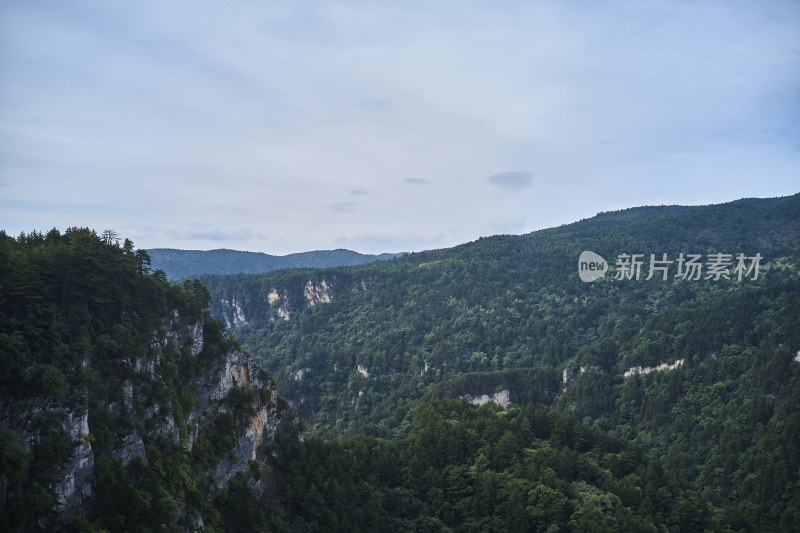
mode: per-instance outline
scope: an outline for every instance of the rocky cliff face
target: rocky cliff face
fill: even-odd
[[[53,443],[59,455],[50,477],[53,499],[52,511],[64,521],[91,513],[97,499],[95,466],[99,457],[111,458],[126,467],[139,457],[147,464],[157,461],[152,455],[178,450],[193,458],[201,457],[205,464],[203,476],[212,490],[221,489],[235,476],[242,476],[256,495],[263,490],[268,475],[269,461],[266,450],[285,425],[294,423],[287,405],[277,394],[272,379],[252,356],[229,340],[207,346],[204,321],[184,322],[176,311],[164,320],[164,327],[154,333],[148,349],[139,355],[118,359],[113,371],[79,393],[64,397],[48,396],[22,400],[6,400],[0,407],[0,429],[13,431],[21,446],[29,452],[41,453],[43,443]],[[227,450],[219,447],[215,440],[222,419],[235,421],[226,435]],[[80,363],[88,371],[107,354],[95,353]],[[191,376],[178,376],[178,371],[191,368]],[[6,490],[1,490],[0,511],[6,500]],[[211,452],[195,449],[198,445],[211,448]],[[197,528],[203,521],[201,517],[194,521]],[[4,471],[0,485],[6,487]]]
[[[319,304],[328,304],[344,294],[369,291],[367,278],[340,275],[328,275],[304,272],[287,273],[277,284],[266,289],[255,282],[259,278],[250,278],[233,287],[225,286],[225,290],[214,292],[211,307],[212,314],[224,323],[228,329],[244,326],[257,327],[267,322],[288,322],[295,314]]]

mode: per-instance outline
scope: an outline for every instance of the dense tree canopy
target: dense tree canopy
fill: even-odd
[[[88,395],[97,504],[70,523],[77,530],[145,531],[203,527],[208,531],[795,531],[800,520],[800,414],[800,195],[772,200],[743,200],[719,206],[642,208],[601,214],[592,219],[523,236],[496,236],[460,246],[349,268],[287,270],[267,275],[209,276],[170,286],[163,272],[153,271],[150,255],[115,233],[76,228],[10,237],[0,231],[0,353],[6,371],[0,374],[0,408],[22,402],[47,406],[42,412],[77,409]],[[231,457],[236,435],[257,403],[275,400],[272,389],[234,389],[192,437],[180,426],[181,441],[148,440],[146,455],[126,462],[111,452],[120,435],[147,430],[143,414],[157,407],[184,421],[202,393],[190,379],[240,341],[261,360],[310,429],[303,439],[304,423],[294,424],[261,451],[269,464],[252,461],[251,470],[213,491],[218,466]],[[74,446],[53,417],[39,416],[38,443],[20,441],[8,419],[0,427],[0,474],[7,490],[0,528],[54,527],[60,520],[52,487]],[[759,275],[736,276],[733,259],[726,277],[619,279],[613,258],[635,253],[647,258],[687,254],[762,257]],[[152,336],[168,327],[176,315],[203,324],[203,350],[196,354],[169,344],[153,349]],[[158,380],[147,384],[149,400],[126,401],[120,385],[140,357],[156,349]],[[591,284],[579,280],[576,260],[585,249],[609,259],[611,272]],[[503,391],[513,406],[471,405],[467,399]],[[249,479],[266,476],[268,490],[256,494]]]
[[[66,232],[32,233],[13,238],[0,231],[0,359],[5,370],[0,375],[0,531],[41,531],[66,526],[82,531],[164,531],[204,523],[208,531],[233,529],[224,524],[224,509],[233,491],[241,505],[261,508],[257,496],[239,479],[219,492],[211,481],[216,465],[231,455],[246,414],[251,414],[258,394],[262,402],[271,400],[271,389],[241,392],[236,388],[222,403],[223,412],[213,417],[198,435],[187,434],[187,418],[198,400],[197,378],[225,352],[238,346],[208,314],[209,291],[195,280],[179,285],[167,284],[162,272],[151,272],[148,254],[126,239],[122,245],[112,230],[99,236],[90,229],[70,228]],[[90,478],[91,498],[76,516],[63,516],[55,486],[63,484],[77,448],[89,442],[94,460]],[[182,349],[168,337],[194,324],[201,324],[203,349]],[[159,413],[172,419],[179,442],[153,431]],[[253,531],[267,523],[265,512],[241,519],[242,530]],[[121,451],[129,435],[138,436],[140,445],[131,458]],[[67,430],[86,417],[88,434],[79,428],[78,438]],[[142,361],[149,362],[149,371],[137,369]]]
[[[742,523],[776,528],[798,501],[797,474],[800,463],[794,444],[798,425],[791,413],[798,375],[798,276],[800,261],[800,195],[772,200],[743,200],[719,206],[640,208],[599,215],[592,219],[523,236],[496,236],[450,249],[410,255],[387,262],[351,268],[291,271],[264,276],[206,277],[215,316],[229,322],[238,339],[265,362],[283,392],[315,428],[333,436],[365,433],[389,439],[406,437],[420,402],[434,398],[488,395],[507,389],[514,404],[552,407],[637,444],[653,459],[664,460],[674,474],[720,507],[734,508]],[[738,278],[733,260],[727,278],[679,279],[675,262],[668,278],[646,279],[648,264],[639,280],[616,279],[613,261],[621,253],[677,257],[697,253],[706,261],[717,254],[761,256],[760,270]],[[577,275],[577,260],[582,250],[592,250],[610,261],[613,270],[601,280],[584,284]],[[307,290],[324,286],[330,300],[311,304]],[[782,471],[767,479],[759,474],[766,463],[778,463]],[[674,369],[638,374],[631,369],[663,366]],[[767,446],[780,447],[781,461],[773,459]]]

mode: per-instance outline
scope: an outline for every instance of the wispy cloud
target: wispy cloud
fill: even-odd
[[[366,191],[358,189],[353,189],[355,190],[351,190],[350,193],[352,195],[366,195],[368,194]]]
[[[531,186],[533,179],[533,173],[525,171],[508,171],[506,172],[496,173],[487,178],[488,183],[500,189],[514,192],[524,190]]]
[[[428,183],[427,180],[419,178],[413,177],[409,178],[405,178],[402,180],[403,182],[415,185],[425,185]]]
[[[351,213],[355,212],[358,204],[357,202],[341,202],[339,203],[330,204],[327,206],[329,210],[340,213]]]

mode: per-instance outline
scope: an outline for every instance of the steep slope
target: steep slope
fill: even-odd
[[[409,437],[393,443],[361,436],[334,442],[297,438],[300,430],[269,376],[207,313],[208,291],[195,281],[169,286],[162,272],[149,273],[147,252],[135,251],[128,240],[120,247],[109,232],[102,239],[89,230],[72,228],[62,235],[56,231],[10,238],[0,232],[0,333],[2,361],[9,371],[0,378],[0,524],[4,531],[317,531],[476,530],[521,531],[533,528],[671,530],[706,528],[722,531],[731,523],[722,511],[681,485],[633,447],[552,410],[470,406],[466,401],[435,401],[418,406]],[[322,283],[304,287],[303,296],[315,304],[330,303],[329,287]]]
[[[264,273],[287,268],[322,268],[363,264],[375,261],[387,260],[403,254],[386,253],[377,255],[363,254],[343,249],[296,253],[283,256],[274,256],[269,254],[222,249],[205,251],[169,249],[152,249],[148,251],[154,268],[163,270],[171,281],[207,274]]]
[[[129,240],[122,246],[110,238],[102,239],[89,230],[72,228],[62,235],[56,229],[45,235],[34,233],[13,240],[0,232],[0,354],[6,370],[0,380],[0,528],[6,531],[50,529],[69,523],[78,528],[103,528],[114,531],[218,528],[226,519],[231,491],[243,506],[260,507],[270,482],[269,472],[275,440],[298,431],[289,407],[277,394],[271,377],[236,342],[224,337],[218,324],[207,313],[208,292],[195,282],[178,287],[165,283],[162,273],[149,273],[147,252],[135,251]],[[241,519],[254,526],[265,519],[255,514]]]
[[[453,380],[465,383],[463,375],[476,373],[486,384],[458,390],[463,394],[494,394],[502,383],[488,373],[505,373],[509,379],[533,380],[534,384],[511,401],[550,404],[563,387],[563,365],[585,346],[613,334],[633,336],[655,312],[687,302],[705,299],[721,292],[754,289],[793,276],[800,246],[800,194],[788,198],[737,201],[723,206],[646,208],[622,211],[616,221],[612,213],[600,215],[596,225],[590,220],[524,236],[497,236],[450,249],[416,254],[361,267],[287,272],[261,276],[202,277],[212,294],[212,311],[273,373],[283,394],[297,406],[300,414],[338,434],[349,430],[399,426],[414,403],[432,387]],[[713,253],[762,257],[758,273],[731,279],[676,279],[678,254],[699,254],[706,262]],[[618,279],[614,270],[594,283],[583,283],[577,275],[578,259],[583,250],[591,250],[608,259],[611,266],[620,254],[644,254],[641,279]],[[666,282],[660,273],[646,281],[649,254],[660,260],[665,253],[674,262]]]
[[[212,311],[272,371],[282,392],[314,426],[335,435],[364,432],[392,439],[406,436],[421,400],[440,397],[505,398],[518,405],[552,406],[643,446],[648,456],[664,459],[672,472],[738,517],[740,528],[771,529],[795,522],[791,514],[798,500],[797,420],[790,415],[797,391],[798,311],[791,303],[797,292],[800,258],[800,194],[785,198],[744,200],[716,206],[635,208],[524,236],[494,236],[451,249],[415,254],[380,264],[312,271],[287,271],[268,276],[203,277],[212,294]],[[611,267],[604,277],[589,284],[579,280],[578,257],[587,250],[603,256]],[[623,276],[623,254],[643,254],[640,278]],[[678,276],[690,254],[700,255],[701,276]],[[656,267],[667,253],[667,277],[659,270],[648,280],[651,253]],[[742,254],[744,270],[736,272],[737,254]],[[729,262],[715,274],[715,260],[725,260]],[[782,465],[777,475],[770,464]]]
[[[573,377],[554,405],[580,419],[638,444],[682,480],[693,485],[714,503],[734,507],[739,525],[752,524],[759,530],[776,530],[779,525],[797,524],[800,495],[797,472],[800,465],[800,422],[796,407],[800,398],[800,279],[751,290],[726,292],[704,301],[664,310],[651,318],[634,336],[614,335],[581,349],[564,370]]]

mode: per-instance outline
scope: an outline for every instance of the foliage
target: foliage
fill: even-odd
[[[721,206],[643,208],[603,214],[589,220],[528,235],[491,237],[450,249],[408,255],[393,260],[348,268],[285,271],[268,275],[205,276],[201,280],[210,288],[212,315],[230,324],[243,346],[261,358],[282,392],[315,427],[327,426],[334,436],[363,431],[390,438],[409,423],[408,416],[417,402],[441,389],[443,383],[457,379],[460,394],[492,394],[496,387],[511,388],[512,400],[549,405],[560,392],[563,366],[585,347],[609,337],[631,338],[659,311],[709,299],[729,291],[742,291],[791,279],[798,263],[800,195],[786,198],[756,201],[744,200]],[[613,275],[589,284],[579,281],[576,261],[582,250],[592,250],[609,259],[620,253],[709,253],[714,252],[760,254],[765,257],[758,280],[614,280]],[[502,385],[498,371],[513,379],[521,369],[534,369],[538,380],[535,387]],[[331,302],[309,305],[307,287],[321,287],[324,281]],[[655,365],[660,352],[654,347],[648,352]],[[233,317],[234,302],[245,321]],[[465,381],[461,375],[479,374]],[[462,385],[475,384],[471,391]]]
[[[716,505],[739,516],[737,528],[775,529],[791,520],[791,509],[797,508],[799,458],[796,452],[798,421],[792,414],[799,364],[793,359],[800,348],[796,302],[800,251],[800,195],[766,200],[742,200],[725,205],[692,207],[656,206],[601,214],[589,220],[521,236],[496,236],[453,248],[409,255],[386,262],[348,268],[286,271],[262,276],[203,277],[211,295],[212,314],[229,322],[244,346],[262,359],[283,393],[316,430],[334,437],[364,433],[390,439],[406,437],[419,402],[434,398],[483,395],[509,389],[512,402],[520,405],[551,406],[634,443]],[[662,254],[760,253],[763,258],[758,279],[684,280],[616,280],[613,272],[593,283],[582,283],[577,276],[577,259],[582,250],[591,250],[612,261],[620,253]],[[625,378],[630,368],[673,364],[682,359],[682,367]],[[311,303],[305,289],[324,285],[331,300]],[[230,301],[238,305],[245,320],[234,320]]]
[[[226,531],[223,509],[232,495],[250,498],[239,505],[260,509],[258,494],[251,494],[237,486],[224,488],[218,495],[214,485],[217,464],[234,452],[243,421],[253,414],[256,402],[272,399],[270,374],[255,368],[265,385],[257,394],[237,386],[218,405],[222,410],[210,418],[196,436],[187,434],[186,422],[197,403],[201,378],[224,353],[241,347],[208,315],[209,293],[197,280],[187,280],[181,285],[168,285],[162,271],[151,272],[149,254],[126,239],[123,245],[110,229],[99,236],[90,229],[70,228],[63,234],[54,229],[45,235],[34,232],[13,239],[0,231],[0,355],[6,371],[0,374],[0,429],[0,449],[0,480],[3,497],[0,503],[0,527],[3,531],[56,529],[65,525],[56,488],[60,486],[78,447],[90,443],[94,461],[91,496],[70,523],[76,531],[155,531],[197,528],[198,524]],[[174,338],[191,325],[202,329],[202,350],[192,350],[189,343],[180,350]],[[158,412],[174,421],[177,441],[154,430]],[[76,436],[66,430],[85,417],[90,432]],[[188,439],[198,439],[190,452]],[[137,368],[143,362],[150,371]],[[260,467],[250,473],[261,476]]]
[[[638,450],[553,410],[515,407],[505,412],[491,403],[477,408],[462,400],[439,400],[418,406],[409,436],[397,442],[357,436],[329,442],[314,438],[285,455],[279,465],[287,477],[280,495],[286,506],[285,515],[272,517],[275,530],[323,531],[564,531],[724,531],[728,520],[720,510],[664,472],[658,464],[647,461]]]
[[[6,370],[0,377],[0,399],[5,419],[0,434],[0,473],[9,491],[0,516],[2,530],[58,527],[54,488],[63,465],[78,444],[67,438],[58,416],[87,406],[94,456],[94,506],[70,524],[76,530],[339,531],[381,530],[458,531],[793,531],[800,506],[800,382],[800,195],[768,200],[743,200],[719,206],[636,208],[522,236],[497,236],[454,248],[403,256],[390,261],[345,268],[286,270],[266,275],[209,276],[170,286],[149,255],[108,230],[100,236],[85,228],[0,238],[0,354]],[[579,281],[575,266],[583,249],[613,259],[618,253],[760,253],[764,259],[758,280],[615,280],[613,274],[589,284]],[[271,374],[254,369],[267,386],[252,391],[234,388],[196,434],[188,435],[185,421],[203,394],[195,379],[227,351],[241,348],[220,324],[228,324],[244,346],[260,357]],[[275,384],[313,428],[303,440],[304,423],[287,425],[244,471],[230,478],[223,469],[255,404],[272,402],[284,410],[288,404],[270,388]],[[120,436],[147,433],[155,411],[174,417],[180,438],[147,436],[144,457],[120,460]],[[151,341],[178,327],[176,315],[203,325],[203,350]],[[41,439],[33,445],[13,422],[15,401],[42,407],[30,422]],[[458,398],[507,391],[515,405],[506,411],[491,403],[478,407]],[[144,357],[158,354],[148,382],[131,369]]]
[[[149,269],[147,253],[141,250],[134,251],[129,240],[124,247],[102,239],[90,229],[69,228],[63,235],[55,228],[45,235],[35,232],[13,239],[0,231],[0,259],[2,282],[0,286],[0,354],[7,370],[0,375],[0,394],[16,398],[35,397],[45,394],[61,397],[90,385],[91,376],[83,363],[89,358],[95,371],[116,374],[149,343],[151,332],[161,327],[167,310],[188,308],[197,304],[186,290],[159,281]],[[202,314],[203,309],[195,306],[196,314]]]

